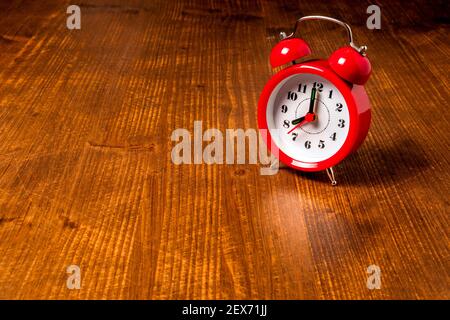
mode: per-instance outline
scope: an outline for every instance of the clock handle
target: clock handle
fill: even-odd
[[[288,39],[293,37],[297,30],[298,26],[302,21],[313,20],[323,20],[335,23],[342,26],[346,29],[349,41],[349,45],[360,53],[360,54],[365,55],[366,49],[367,51],[367,46],[357,46],[353,41],[353,36],[352,31],[349,25],[348,24],[337,19],[325,16],[313,15],[311,16],[305,16],[298,19],[295,24],[293,31],[290,35],[287,35],[283,33],[280,33],[280,37],[283,39]]]

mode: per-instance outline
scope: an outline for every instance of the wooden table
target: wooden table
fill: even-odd
[[[0,287],[0,298],[30,299],[84,298],[153,299],[383,299],[450,298],[449,273],[449,120],[448,111],[450,42],[446,1],[375,1],[381,6],[382,30],[367,30],[367,4],[356,1],[325,2],[307,1],[204,1],[81,0],[81,30],[67,30],[66,23],[68,1],[7,1],[0,2]],[[203,130],[216,127],[223,132],[228,128],[256,128],[256,102],[265,83],[273,73],[267,57],[281,30],[290,31],[296,18],[309,14],[329,15],[351,23],[358,43],[367,44],[374,71],[366,87],[373,105],[373,123],[367,139],[359,151],[336,168],[338,187],[331,187],[325,173],[301,174],[284,168],[275,176],[261,176],[258,164],[217,165],[173,165],[171,133],[178,128],[193,129],[194,120],[202,120]],[[325,57],[346,41],[341,28],[325,23],[307,22],[301,32],[313,49],[315,57]],[[81,289],[69,290],[66,285],[68,265],[78,265],[81,270]],[[375,264],[381,269],[381,290],[367,289],[367,267]]]

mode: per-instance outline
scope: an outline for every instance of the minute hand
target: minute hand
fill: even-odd
[[[310,101],[309,109],[308,113],[314,113],[314,109],[316,94],[316,88],[312,88],[311,92],[311,96]]]

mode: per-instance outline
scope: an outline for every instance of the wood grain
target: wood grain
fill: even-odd
[[[382,29],[373,31],[365,28],[367,2],[363,1],[201,1],[85,0],[79,3],[82,13],[82,30],[70,31],[65,26],[67,1],[4,1],[0,2],[0,236],[0,299],[341,299],[449,299],[449,117],[446,108],[449,98],[449,46],[448,7],[445,1],[375,1],[382,9]],[[258,165],[174,165],[171,161],[171,132],[177,128],[193,129],[193,121],[202,119],[204,128],[256,128],[256,106],[260,91],[272,73],[267,57],[279,31],[290,30],[296,17],[318,13],[343,19],[352,25],[358,43],[368,44],[374,73],[366,87],[373,106],[373,122],[368,138],[359,151],[336,168],[339,186],[332,189],[324,173],[306,174],[285,170],[274,176],[260,176]],[[339,28],[321,23],[310,23],[301,30],[317,57],[326,56],[346,39]],[[366,268],[373,263],[382,268],[382,289],[368,291]],[[67,265],[79,265],[82,273],[81,290],[66,289]]]

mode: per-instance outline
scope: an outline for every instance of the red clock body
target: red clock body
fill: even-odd
[[[317,171],[326,169],[336,165],[357,149],[364,140],[369,130],[371,119],[371,110],[369,100],[363,85],[354,84],[344,79],[335,72],[328,59],[310,61],[292,65],[276,73],[267,83],[263,89],[258,104],[258,124],[261,134],[272,153],[288,166],[303,171]],[[313,120],[304,116],[309,114],[314,114]]]

